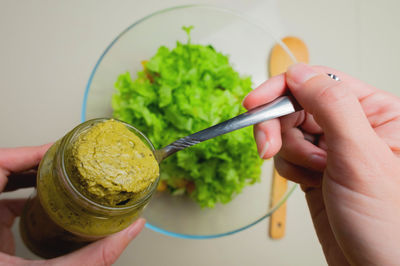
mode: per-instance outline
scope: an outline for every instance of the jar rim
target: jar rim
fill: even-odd
[[[119,122],[125,125],[129,129],[139,136],[149,147],[152,151],[155,157],[155,149],[153,145],[149,139],[139,130],[133,126],[127,123],[117,119],[111,118],[97,118],[88,120],[80,124],[71,130],[61,141],[60,146],[58,152],[60,156],[60,160],[62,175],[63,183],[68,186],[68,188],[72,190],[73,193],[85,202],[89,204],[99,210],[104,211],[125,211],[133,209],[139,207],[151,197],[156,189],[160,178],[160,173],[154,182],[147,189],[146,187],[147,192],[134,203],[132,205],[122,206],[108,206],[94,201],[86,196],[77,189],[69,177],[66,168],[66,158],[65,153],[67,145],[80,131],[95,124],[109,120],[114,120]]]

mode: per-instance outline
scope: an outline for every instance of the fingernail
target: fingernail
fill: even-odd
[[[258,152],[260,157],[263,158],[267,151],[269,144],[267,140],[266,136],[264,132],[260,130],[257,130],[255,133],[255,137],[257,145]]]
[[[293,82],[299,84],[301,84],[307,81],[313,77],[319,74],[319,73],[314,70],[313,68],[306,64],[302,63],[298,63],[293,65],[288,68],[287,73],[287,78],[291,80]]]
[[[247,94],[242,101],[241,105],[245,108],[247,109],[247,108],[244,104],[244,103],[246,100],[248,96]]]
[[[316,167],[314,168],[320,169],[324,169],[326,165],[326,157],[318,154],[312,154],[310,158],[310,162]]]
[[[260,156],[263,160],[264,158],[264,157],[267,151],[269,146],[269,142],[267,141],[266,141],[263,148],[262,149],[260,153]]]

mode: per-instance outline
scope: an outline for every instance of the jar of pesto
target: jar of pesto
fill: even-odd
[[[22,238],[29,249],[38,255],[45,258],[51,258],[71,252],[93,241],[124,229],[137,219],[156,189],[159,177],[159,168],[154,153],[154,148],[149,140],[135,128],[125,123],[111,119],[95,119],[82,123],[52,145],[43,158],[38,169],[37,182],[37,189],[28,201],[20,220],[20,229]]]

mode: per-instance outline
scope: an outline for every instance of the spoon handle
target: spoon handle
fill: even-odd
[[[255,108],[247,112],[213,126],[188,136],[181,138],[161,149],[156,151],[157,160],[160,162],[167,157],[176,152],[209,139],[258,123],[276,118],[298,111],[302,109],[293,96],[281,96],[273,101]]]

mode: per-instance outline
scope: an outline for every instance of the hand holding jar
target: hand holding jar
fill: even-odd
[[[18,217],[23,211],[26,199],[2,199],[0,203],[0,264],[12,265],[21,264],[28,264],[32,263],[39,264],[57,263],[57,265],[109,265],[115,262],[129,243],[142,229],[145,223],[144,219],[139,219],[125,229],[119,232],[103,238],[67,255],[48,260],[31,261],[14,256],[15,248],[15,244],[11,229],[16,217]],[[44,146],[32,147],[10,148],[0,149],[0,192],[5,192],[35,185],[36,168],[44,155],[51,145],[49,144]]]

